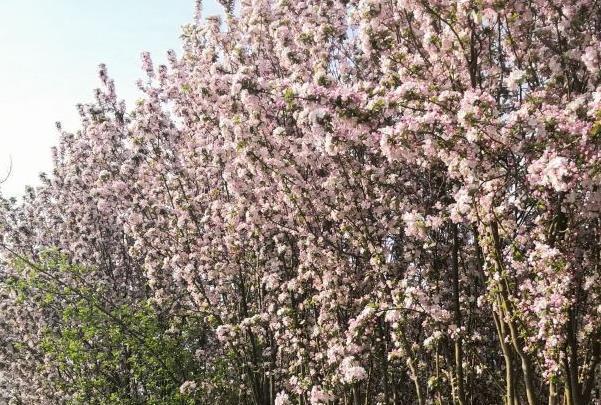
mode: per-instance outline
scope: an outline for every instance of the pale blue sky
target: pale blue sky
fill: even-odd
[[[51,170],[50,147],[57,142],[56,121],[61,121],[65,129],[75,131],[79,125],[75,107],[77,103],[90,101],[93,97],[93,89],[99,86],[97,67],[99,63],[106,63],[110,74],[115,80],[118,94],[130,104],[139,96],[134,82],[143,76],[139,55],[143,51],[151,52],[156,65],[164,60],[167,49],[180,50],[180,27],[193,19],[195,0],[0,0],[0,179],[4,175],[12,156],[12,174],[6,182],[0,185],[0,192],[6,196],[19,196],[27,185],[37,185],[39,172]],[[215,1],[204,0],[203,16],[217,14],[220,10]]]

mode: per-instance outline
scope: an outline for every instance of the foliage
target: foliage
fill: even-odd
[[[20,305],[30,305],[45,313],[46,320],[39,337],[39,355],[45,359],[41,366],[59,377],[49,383],[58,392],[68,393],[67,403],[78,404],[184,404],[193,403],[198,392],[185,396],[178,390],[184,381],[198,379],[209,380],[213,377],[201,363],[202,357],[198,351],[206,340],[207,328],[197,316],[167,319],[147,300],[143,300],[117,304],[106,301],[110,294],[96,285],[89,285],[82,279],[92,271],[70,263],[64,255],[50,249],[41,253],[40,262],[32,263],[26,260],[16,260],[12,267],[20,270],[20,276],[6,280],[6,285],[17,294]],[[15,340],[16,352],[23,350],[26,342]],[[64,278],[69,278],[74,282],[67,284]]]

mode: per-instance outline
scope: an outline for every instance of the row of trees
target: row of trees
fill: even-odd
[[[3,200],[1,218],[3,265],[0,283],[0,393],[8,403],[385,404],[585,404],[600,401],[601,309],[600,251],[601,169],[601,5],[598,1],[508,0],[245,0],[224,3],[225,21],[214,17],[198,21],[183,28],[184,55],[168,54],[169,65],[155,68],[148,54],[142,55],[146,78],[138,83],[145,97],[130,111],[119,101],[105,67],[100,66],[101,85],[94,103],[81,106],[82,128],[76,134],[63,131],[54,153],[54,172],[19,202]]]

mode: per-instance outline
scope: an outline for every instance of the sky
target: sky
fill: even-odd
[[[131,106],[140,95],[134,82],[143,76],[140,59],[141,52],[149,50],[156,66],[165,60],[166,51],[173,48],[179,55],[181,26],[193,20],[195,0],[0,0],[0,179],[4,178],[12,162],[12,169],[7,180],[0,185],[0,193],[6,197],[22,195],[26,185],[39,185],[39,173],[52,171],[50,148],[59,141],[55,122],[60,121],[66,131],[73,132],[79,128],[75,104],[93,101],[93,89],[100,86],[96,68],[101,62],[106,64],[110,75],[115,81],[118,95]],[[204,0],[203,16],[217,14],[220,10],[216,2]]]

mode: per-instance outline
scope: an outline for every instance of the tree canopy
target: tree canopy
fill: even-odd
[[[81,129],[73,134],[58,126],[62,139],[53,151],[54,171],[20,201],[2,199],[0,213],[2,265],[0,286],[0,399],[13,404],[79,403],[318,404],[585,404],[600,400],[601,310],[601,5],[598,1],[510,0],[243,0],[224,3],[224,16],[203,18],[199,2],[196,22],[183,28],[183,54],[168,53],[168,65],[155,67],[149,54],[142,54],[144,78],[138,83],[144,97],[129,110],[119,99],[104,64],[98,69],[101,83],[93,103],[80,105]]]

